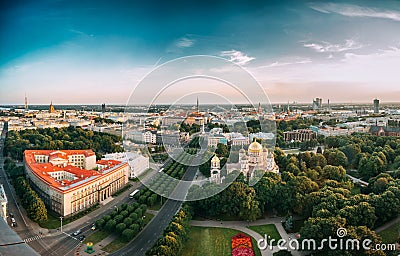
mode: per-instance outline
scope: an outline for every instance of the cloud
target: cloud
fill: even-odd
[[[303,46],[314,50],[321,53],[326,52],[332,53],[337,52],[341,52],[351,50],[359,49],[363,47],[363,45],[351,39],[347,39],[343,44],[334,44],[327,42],[323,41],[319,43],[303,43]]]
[[[309,5],[310,8],[322,13],[334,13],[339,14],[344,16],[355,17],[364,17],[377,18],[388,19],[396,21],[400,21],[400,11],[387,10],[375,8],[364,7],[356,5],[345,4],[327,3],[314,3]]]
[[[230,61],[231,61],[239,65],[245,65],[251,61],[255,59],[255,57],[250,57],[247,55],[239,51],[235,50],[231,50],[227,51],[222,51],[220,54],[221,57],[228,57]]]
[[[307,58],[306,59],[302,59],[290,61],[277,61],[267,65],[260,66],[259,68],[267,68],[278,67],[290,65],[301,64],[305,64],[313,62],[310,60],[312,59]]]
[[[176,47],[181,48],[185,48],[192,47],[194,45],[195,41],[196,40],[185,37],[181,37],[183,38],[178,39],[175,44]]]

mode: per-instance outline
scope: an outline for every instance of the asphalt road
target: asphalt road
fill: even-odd
[[[182,205],[184,201],[179,201],[168,199],[158,213],[144,228],[128,245],[121,249],[109,255],[118,256],[128,256],[126,255],[144,256],[145,254],[155,243],[162,235],[164,230],[168,225],[174,215],[178,212]],[[194,180],[198,167],[196,166],[189,166],[185,174],[181,180],[190,181]],[[186,195],[188,187],[179,187],[179,184],[175,190],[179,190],[179,193],[185,193]],[[194,161],[198,161],[198,159],[194,159]]]

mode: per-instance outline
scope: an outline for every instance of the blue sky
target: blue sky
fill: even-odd
[[[47,104],[52,100],[57,104],[74,104],[125,103],[135,84],[156,66],[175,58],[197,54],[219,56],[233,61],[249,71],[262,85],[272,102],[310,102],[315,97],[330,98],[331,102],[369,102],[376,97],[383,101],[398,101],[400,94],[400,77],[397,72],[400,65],[400,4],[396,1],[204,1],[176,1],[42,0],[28,1],[1,1],[0,12],[0,104],[22,104],[25,92],[31,104]]]

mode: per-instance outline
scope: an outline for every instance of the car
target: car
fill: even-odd
[[[14,217],[14,214],[10,212],[9,213],[9,217],[12,218]]]
[[[76,230],[73,234],[75,236],[79,235],[81,232],[81,230],[80,229]]]
[[[95,230],[96,229],[96,225],[94,223],[91,228],[91,230]]]
[[[80,240],[78,241],[83,241],[85,239],[85,235],[81,235],[78,239]]]
[[[14,218],[12,216],[11,221],[11,226],[16,227],[17,225],[17,224]]]

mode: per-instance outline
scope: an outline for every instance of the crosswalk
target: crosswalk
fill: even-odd
[[[38,235],[24,239],[24,242],[27,243],[40,239],[44,237],[44,235]]]

